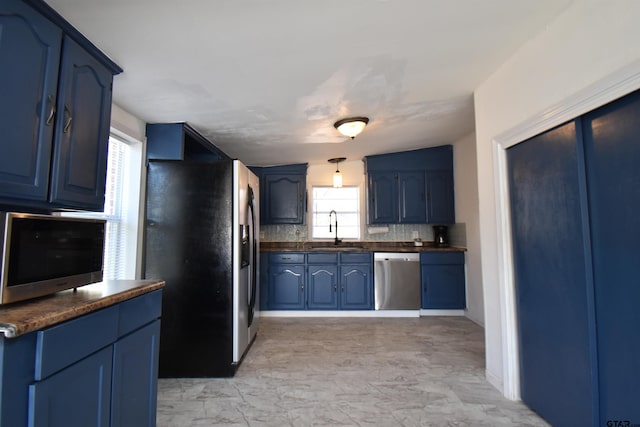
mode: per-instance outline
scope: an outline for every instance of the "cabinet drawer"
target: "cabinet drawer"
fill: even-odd
[[[337,264],[338,260],[338,253],[308,253],[307,255],[309,264]]]
[[[162,293],[161,289],[132,299],[120,304],[118,327],[118,336],[122,336],[160,317],[161,315]]]
[[[88,355],[112,343],[117,339],[118,321],[118,306],[113,306],[38,332],[36,345],[35,380],[40,380],[74,363]]]
[[[464,252],[424,252],[420,254],[420,260],[421,264],[464,264]]]
[[[340,253],[340,259],[341,263],[371,263],[371,252],[365,252],[361,253]]]
[[[281,263],[302,264],[305,262],[304,258],[305,254],[303,253],[271,253],[269,256],[269,263]]]

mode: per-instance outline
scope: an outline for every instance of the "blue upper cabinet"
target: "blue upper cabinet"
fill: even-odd
[[[0,205],[21,208],[30,208],[50,210],[63,209],[103,210],[107,148],[109,132],[112,83],[112,76],[122,71],[45,3],[38,0],[4,0],[0,6],[0,87],[2,95],[0,99]]]
[[[383,172],[375,173],[369,173],[368,180],[368,187],[369,191],[368,204],[369,223],[375,224],[378,223],[394,223],[398,222],[398,193],[397,174],[394,172]]]
[[[427,223],[434,224],[450,224],[455,223],[454,192],[453,181],[453,170],[435,170],[426,172],[426,185],[427,209],[426,213],[427,217]]]
[[[62,30],[19,0],[5,0],[0,5],[0,94],[0,180],[0,197],[19,198],[46,202],[48,191],[50,156],[54,125],[55,104],[57,97],[58,70],[62,40]]]
[[[254,167],[250,169],[260,177],[261,183],[261,211],[260,220],[262,225],[275,224],[304,224],[306,211],[306,174],[307,164],[292,165],[272,167]]]
[[[421,172],[402,172],[398,173],[398,187],[399,223],[427,223],[426,201],[425,174]]]
[[[453,153],[451,145],[433,148],[365,157],[367,176],[367,216],[369,224],[451,224],[455,222],[453,175]]]
[[[89,210],[102,210],[104,204],[105,182],[111,107],[112,73],[69,37],[65,37],[61,67],[55,136],[50,197],[52,203],[63,206]]]

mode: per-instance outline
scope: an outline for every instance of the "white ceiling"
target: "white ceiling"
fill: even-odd
[[[519,47],[567,7],[571,0],[148,0],[46,0],[52,6],[125,70],[114,79],[114,103],[147,122],[188,122],[225,152],[251,165],[271,165],[304,162],[322,163],[335,156],[354,160],[369,155],[452,143],[474,130],[473,91]],[[369,116],[370,122],[362,134],[352,141],[338,134],[332,124],[339,119],[355,115]]]

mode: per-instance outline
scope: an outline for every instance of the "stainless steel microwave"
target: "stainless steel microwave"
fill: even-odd
[[[0,248],[1,262],[0,305],[37,297],[101,281],[103,277],[103,261],[105,234],[105,220],[58,216],[2,212],[0,216],[0,230],[2,234],[2,244]]]

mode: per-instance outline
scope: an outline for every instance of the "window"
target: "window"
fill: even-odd
[[[104,279],[136,279],[136,256],[138,244],[138,234],[140,198],[140,191],[142,144],[138,141],[121,138],[112,134],[109,139],[104,211],[100,213],[90,212],[64,213],[63,215],[101,218],[106,220],[104,264]]]
[[[330,233],[329,229],[329,215],[332,210],[336,210],[337,216],[338,227],[337,236],[340,239],[360,239],[360,231],[359,190],[358,186],[346,186],[339,188],[320,186],[313,186],[312,191],[312,202],[313,206],[312,215],[312,238],[321,239],[325,239],[334,238],[336,230],[333,229],[336,219],[332,214],[331,222],[332,228]]]

